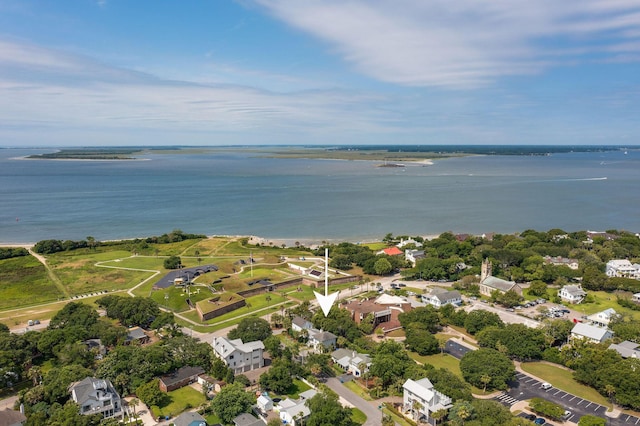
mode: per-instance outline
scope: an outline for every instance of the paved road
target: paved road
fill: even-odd
[[[382,421],[381,411],[379,410],[370,403],[354,393],[343,385],[338,378],[334,378],[332,377],[327,380],[326,384],[341,397],[360,410],[367,416],[367,420],[362,426],[379,426]]]

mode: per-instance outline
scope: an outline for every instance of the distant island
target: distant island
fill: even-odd
[[[63,149],[53,153],[38,154],[28,156],[29,159],[65,159],[88,160],[132,160],[137,159],[131,155],[135,153],[142,151],[138,148],[120,148],[116,149],[110,148],[83,148],[81,149]]]
[[[423,161],[471,155],[548,155],[575,152],[596,152],[617,151],[631,149],[640,149],[640,147],[548,145],[369,145],[356,145],[354,146],[257,146],[253,147],[225,146],[197,147],[193,146],[149,147],[111,147],[61,148],[58,152],[32,155],[26,158],[33,159],[120,160],[135,160],[134,154],[152,151],[157,154],[192,154],[200,152],[218,152],[240,151],[254,153],[260,156],[285,159],[290,158],[322,159],[360,161],[384,161],[384,167],[403,167],[403,162]]]

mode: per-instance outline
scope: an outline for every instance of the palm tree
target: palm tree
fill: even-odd
[[[422,403],[418,400],[413,400],[411,408],[412,410],[412,416],[418,423],[421,416],[420,417],[420,412],[424,407]],[[418,415],[415,415],[417,411]]]
[[[37,386],[40,382],[41,378],[41,371],[40,367],[36,366],[33,366],[28,370],[27,375],[33,382],[33,386]]]
[[[437,424],[443,420],[448,414],[448,410],[446,409],[441,409],[432,413],[431,412],[430,417],[435,420],[436,424]]]
[[[486,374],[482,374],[479,380],[483,385],[483,392],[486,392],[487,385],[491,382],[492,379],[490,375]]]
[[[133,407],[134,415],[134,419],[137,423],[137,413],[136,408],[140,401],[138,398],[133,398],[130,402],[129,404]]]
[[[604,388],[604,389],[608,396],[611,403],[613,404],[613,395],[615,394],[616,390],[615,386],[614,386],[610,384],[606,384]]]

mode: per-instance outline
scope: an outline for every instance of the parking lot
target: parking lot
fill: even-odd
[[[583,415],[594,415],[602,418],[606,418],[607,407],[579,397],[556,388],[552,387],[546,390],[542,388],[542,382],[535,378],[520,372],[516,372],[516,381],[511,383],[511,389],[498,395],[495,399],[505,405],[510,406],[519,401],[526,400],[536,397],[540,397],[560,405],[566,410],[571,411],[571,414],[566,420],[576,424]],[[608,418],[610,425],[640,425],[640,418],[622,413],[618,418]]]

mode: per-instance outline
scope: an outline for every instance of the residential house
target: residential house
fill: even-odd
[[[455,290],[450,291],[438,288],[433,288],[429,294],[425,294],[421,295],[422,302],[429,304],[437,308],[439,308],[448,304],[452,304],[458,307],[462,302],[461,294]]]
[[[282,422],[288,425],[295,426],[301,424],[304,420],[308,418],[311,413],[309,408],[306,405],[306,401],[316,395],[318,391],[311,389],[304,392],[300,393],[298,399],[292,399],[288,398],[282,401],[275,407],[276,411],[279,411],[280,418]]]
[[[359,324],[370,315],[373,320],[373,324],[374,328],[382,327],[387,331],[401,327],[398,317],[400,313],[412,310],[414,303],[406,298],[384,294],[376,298],[353,300],[342,306],[350,312],[353,320]]]
[[[129,329],[128,328],[125,344],[145,344],[150,342],[150,338],[144,331],[144,330],[139,327],[134,327]]]
[[[26,422],[27,418],[22,412],[13,410],[6,408],[0,412],[0,426],[22,426]]]
[[[632,300],[633,302],[640,303],[640,293],[635,293],[634,295],[633,293]]]
[[[415,266],[417,261],[425,258],[425,252],[422,250],[412,250],[408,249],[406,250],[405,251],[405,259],[409,262],[414,266]]]
[[[215,355],[224,361],[226,365],[232,369],[234,373],[238,374],[259,368],[264,367],[264,359],[263,355],[264,349],[264,345],[262,341],[256,341],[245,343],[240,339],[230,340],[225,337],[214,337],[212,345],[214,350]]]
[[[407,238],[409,239],[401,239],[399,244],[397,244],[397,248],[402,248],[408,245],[412,245],[417,248],[422,247],[423,245],[424,244],[412,238]]]
[[[109,380],[88,377],[83,380],[70,385],[71,399],[80,406],[80,414],[84,415],[101,414],[104,418],[119,417],[123,417],[123,412],[121,398]]]
[[[605,310],[594,314],[587,317],[587,320],[593,325],[601,327],[608,327],[611,320],[616,318],[618,315],[613,308],[609,308]]]
[[[207,426],[207,422],[199,413],[195,412],[184,412],[174,419],[171,424],[174,426]]]
[[[618,344],[611,344],[608,349],[614,350],[620,354],[624,358],[640,358],[640,344],[634,342],[628,341],[624,341]]]
[[[82,342],[86,345],[88,351],[94,353],[94,358],[101,361],[106,354],[106,347],[102,344],[101,339],[95,338],[93,339],[89,339]]]
[[[613,338],[613,332],[605,328],[592,325],[584,323],[576,323],[571,332],[570,339],[584,339],[590,342],[595,343],[602,343],[607,340]]]
[[[313,326],[311,322],[297,315],[293,317],[291,327],[293,331],[297,332],[301,332],[304,330],[308,330],[312,328],[313,328]]]
[[[415,421],[422,419],[429,421],[430,417],[430,413],[444,409],[450,408],[452,404],[451,398],[435,390],[433,385],[427,377],[416,381],[409,379],[403,384],[403,408],[404,412],[410,412]]]
[[[258,398],[256,404],[260,411],[264,413],[273,410],[274,406],[273,401],[269,395],[267,393],[263,392]]]
[[[558,291],[558,295],[562,301],[574,304],[578,304],[582,302],[587,294],[580,285],[565,285]]]
[[[606,275],[610,277],[620,277],[636,279],[640,279],[640,264],[631,264],[630,260],[622,259],[617,259],[611,260],[606,264]]]
[[[487,258],[483,262],[481,268],[481,276],[479,285],[480,289],[480,293],[487,296],[491,296],[492,292],[497,290],[501,293],[505,293],[512,290],[521,296],[522,294],[522,288],[517,283],[492,276],[492,265]]]
[[[206,374],[200,374],[197,379],[197,383],[201,385],[205,386],[211,391],[216,393],[220,392],[221,388],[227,384],[224,381],[218,380]]]
[[[347,349],[341,348],[331,353],[332,361],[342,369],[347,372],[353,374],[353,376],[358,377],[367,372],[371,364],[371,357],[367,354],[358,353]]]
[[[204,373],[204,369],[201,367],[186,366],[180,368],[173,372],[160,377],[159,382],[159,388],[164,392],[169,392],[181,388],[197,381],[198,380],[198,376]]]
[[[322,348],[329,348],[337,346],[337,336],[332,333],[326,331],[322,331],[313,328],[308,330],[308,339],[307,344],[313,348],[318,351],[322,351]]]
[[[401,250],[397,247],[393,246],[393,247],[386,248],[376,253],[376,254],[380,255],[381,254],[385,254],[389,256],[398,256],[403,254],[402,250]]]
[[[242,413],[233,419],[234,426],[265,426],[265,423],[261,420],[247,413]]]
[[[566,258],[559,256],[553,257],[548,255],[543,257],[543,262],[546,264],[550,264],[556,266],[566,266],[573,270],[579,270],[579,263],[577,259]]]

